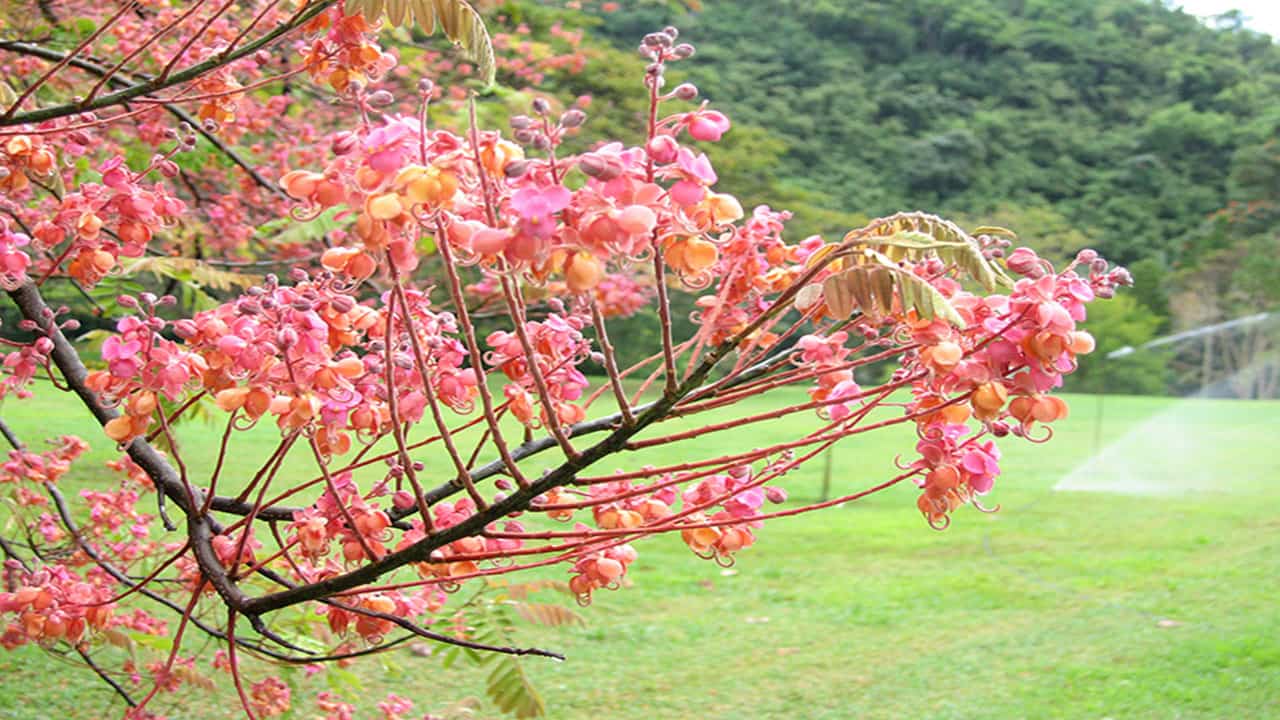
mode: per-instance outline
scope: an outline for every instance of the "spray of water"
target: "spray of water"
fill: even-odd
[[[1280,427],[1280,405],[1273,401],[1253,401],[1220,399],[1233,378],[1227,378],[1193,395],[1179,399],[1116,436],[1108,436],[1106,429],[1099,433],[1100,445],[1090,457],[1070,471],[1053,488],[1058,491],[1102,492],[1137,495],[1177,495],[1189,493],[1231,493],[1257,490],[1260,482],[1272,472],[1260,466],[1273,466],[1280,455],[1280,443],[1261,454],[1254,438],[1243,437],[1241,429],[1262,424]],[[1223,418],[1233,418],[1238,422],[1224,423]]]

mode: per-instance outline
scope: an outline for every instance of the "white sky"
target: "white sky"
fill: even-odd
[[[1234,9],[1242,11],[1246,18],[1246,26],[1251,29],[1270,34],[1274,39],[1280,39],[1280,0],[1173,0],[1172,6],[1181,6],[1184,11],[1192,15],[1203,16],[1217,15]]]

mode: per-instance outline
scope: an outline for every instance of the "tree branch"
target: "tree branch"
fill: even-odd
[[[289,198],[278,185],[265,178],[246,160],[213,133],[206,129],[200,121],[185,110],[172,103],[165,103],[161,106],[175,117],[191,126],[223,154],[246,173],[256,184],[283,199]],[[24,55],[57,61],[67,60],[67,56],[63,53],[36,45],[19,42],[2,42],[0,48]],[[70,58],[68,64],[101,77],[106,77],[109,71],[101,66],[91,62],[77,58]],[[117,72],[108,79],[112,85],[131,87],[135,84]]]
[[[304,25],[332,5],[337,0],[316,0],[311,4],[260,38],[225,55],[219,55],[164,78],[134,84],[117,92],[99,97],[83,103],[72,102],[7,116],[0,118],[0,127],[32,123],[89,112],[123,103],[129,100],[146,95],[196,79],[206,73],[254,53],[260,49]]]

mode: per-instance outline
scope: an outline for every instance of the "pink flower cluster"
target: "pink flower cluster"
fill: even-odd
[[[69,239],[68,245],[57,251],[60,259],[68,258],[66,272],[86,286],[93,286],[118,265],[120,257],[140,257],[156,232],[174,224],[186,211],[186,203],[171,194],[163,184],[143,185],[143,177],[154,168],[166,168],[172,164],[165,156],[158,156],[151,166],[139,174],[130,171],[121,156],[113,156],[97,167],[102,176],[102,183],[81,183],[76,190],[63,196],[53,218],[39,222],[32,230],[33,248],[43,251],[53,251]]]
[[[913,400],[907,407],[920,429],[919,458],[913,465],[923,473],[917,481],[924,491],[917,503],[932,525],[946,525],[949,511],[991,490],[999,469],[1000,452],[990,437],[1002,437],[1011,433],[1029,438],[1034,423],[1051,423],[1067,415],[1067,403],[1047,392],[1062,385],[1062,376],[1076,369],[1076,357],[1094,350],[1094,339],[1076,325],[1086,317],[1086,304],[1100,296],[1111,296],[1116,286],[1132,283],[1124,268],[1113,268],[1088,249],[1060,272],[1024,247],[1010,254],[1008,267],[1021,276],[1008,295],[978,296],[963,290],[955,281],[935,282],[966,322],[963,330],[940,320],[908,322],[904,327],[920,348],[900,372],[910,375]],[[975,430],[968,424],[971,418],[979,422]]]
[[[531,321],[526,324],[525,331],[535,352],[534,359],[547,386],[550,400],[560,422],[571,425],[585,418],[585,410],[575,403],[590,383],[577,366],[587,358],[591,346],[581,333],[584,321],[581,317],[552,314],[544,321]],[[536,392],[533,372],[520,340],[514,332],[496,331],[485,340],[492,350],[486,357],[486,362],[502,371],[513,383],[506,386],[504,391],[513,415],[528,427],[541,427],[547,420],[545,413],[534,398]]]
[[[4,568],[7,584],[17,588],[10,592],[0,592],[0,616],[10,615],[13,619],[0,636],[0,645],[9,650],[30,642],[49,643],[60,641],[78,642],[90,631],[106,629],[112,624],[114,603],[106,602],[113,596],[110,587],[88,583],[65,566],[52,564],[33,571],[25,571],[13,560],[8,560]]]
[[[43,493],[38,487],[30,487],[28,483],[38,486],[48,483],[55,483],[70,470],[73,462],[90,448],[81,438],[71,435],[65,435],[52,442],[53,448],[39,453],[26,450],[11,450],[7,461],[0,465],[0,484],[12,484],[17,486],[13,498],[20,506],[43,506],[48,502]]]

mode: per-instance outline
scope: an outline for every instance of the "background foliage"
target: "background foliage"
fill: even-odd
[[[1213,28],[1162,3],[1133,0],[909,0],[902,2],[848,2],[829,0],[710,0],[694,11],[678,3],[640,2],[571,22],[598,22],[587,36],[593,71],[573,79],[572,92],[596,94],[608,122],[636,110],[615,98],[614,72],[625,78],[631,42],[647,28],[670,22],[698,41],[700,56],[687,77],[736,120],[735,128],[711,154],[723,176],[748,201],[769,200],[796,213],[789,233],[838,233],[864,219],[908,206],[945,215],[998,220],[1048,257],[1061,259],[1088,245],[1134,269],[1137,303],[1108,307],[1108,336],[1135,345],[1172,331],[1275,307],[1280,293],[1275,284],[1280,190],[1280,51],[1269,37],[1244,29],[1237,14],[1222,16]],[[1138,364],[1115,369],[1117,386],[1160,392],[1171,379]],[[593,45],[592,37],[613,39],[617,50]],[[1157,323],[1138,318],[1138,309],[1156,315]]]

